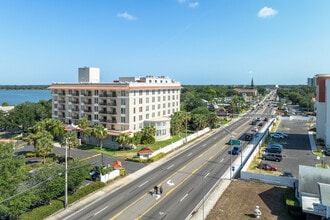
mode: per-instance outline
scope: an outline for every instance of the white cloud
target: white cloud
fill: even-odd
[[[134,20],[137,18],[135,17],[134,16],[129,14],[130,13],[124,12],[123,13],[119,13],[118,12],[117,17],[123,18],[127,20]]]
[[[278,12],[277,10],[267,7],[263,7],[258,13],[258,17],[263,18],[265,18],[273,16],[277,14]]]
[[[190,8],[195,8],[199,6],[199,2],[189,2],[189,4],[188,4]]]

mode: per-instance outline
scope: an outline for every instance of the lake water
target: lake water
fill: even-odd
[[[0,104],[1,106],[3,102],[7,102],[10,105],[15,105],[26,102],[32,102],[36,103],[40,101],[41,100],[47,100],[51,99],[51,91],[49,90],[0,90]]]

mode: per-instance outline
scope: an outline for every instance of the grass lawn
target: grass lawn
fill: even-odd
[[[139,145],[134,149],[122,149],[116,150],[107,148],[103,148],[102,150],[97,146],[87,145],[83,145],[77,148],[79,149],[88,150],[95,152],[106,154],[115,157],[119,158],[123,158],[123,159],[137,155],[137,152],[144,148],[148,148],[155,151],[161,148],[169,145],[185,137],[185,134],[181,134],[176,136],[172,136],[171,139],[166,140],[157,142],[153,144],[143,145]],[[191,132],[188,131],[188,136]]]

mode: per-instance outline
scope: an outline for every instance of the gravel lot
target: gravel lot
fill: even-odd
[[[255,206],[258,205],[262,213],[261,219],[270,220],[289,220],[293,219],[287,214],[285,205],[284,200],[284,195],[286,187],[270,185],[258,182],[251,181],[237,180],[233,180],[233,181],[223,194],[209,214],[206,219],[209,220],[226,219],[233,220],[250,219],[254,219],[254,216],[252,214]]]

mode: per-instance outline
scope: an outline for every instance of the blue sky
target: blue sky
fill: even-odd
[[[186,85],[212,84],[225,85],[250,85],[252,77],[255,85],[273,84],[286,85],[299,85],[306,84],[307,78],[322,73],[330,73],[330,0],[174,0],[23,0],[1,0],[0,5],[0,68],[1,77],[0,84],[44,84],[48,85],[54,82],[77,82],[78,68],[87,66],[100,68],[102,82],[111,82],[121,76],[168,76]]]

